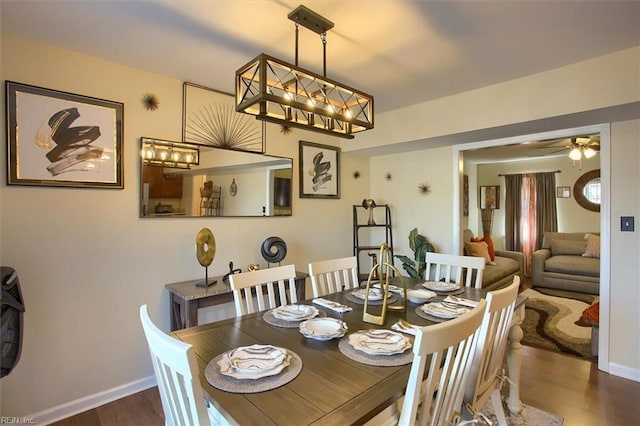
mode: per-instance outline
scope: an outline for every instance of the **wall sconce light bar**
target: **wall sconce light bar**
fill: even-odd
[[[261,54],[241,68],[236,73],[236,111],[253,115],[258,119],[346,138],[353,139],[353,134],[374,128],[374,101],[372,96],[292,64],[280,60],[265,54]]]
[[[144,164],[190,169],[192,165],[199,165],[199,149],[192,146],[175,142],[164,141],[143,137],[141,140],[142,149],[141,154]]]

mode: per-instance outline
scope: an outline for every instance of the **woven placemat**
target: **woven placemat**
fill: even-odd
[[[298,328],[301,322],[312,318],[307,318],[303,320],[295,321],[289,321],[277,318],[273,315],[272,310],[267,310],[263,315],[263,320],[269,324],[275,326],[285,328]],[[323,310],[318,309],[318,314],[313,318],[324,317],[327,315]]]
[[[364,299],[361,299],[355,296],[350,292],[345,294],[345,298],[349,301],[357,304],[364,305]],[[398,297],[394,294],[390,294],[387,300],[387,304],[392,304],[398,301]],[[368,304],[372,306],[379,306],[383,304],[383,300],[370,300]]]
[[[290,356],[290,365],[284,368],[282,372],[273,376],[265,377],[257,379],[239,379],[221,374],[218,361],[229,352],[226,352],[217,356],[209,362],[205,370],[205,376],[208,382],[217,389],[232,393],[258,393],[274,389],[284,385],[296,378],[302,369],[302,360],[297,354],[288,350],[287,351]]]
[[[341,353],[353,360],[367,365],[388,367],[393,366],[400,366],[408,364],[412,362],[413,358],[412,348],[409,348],[402,353],[391,355],[370,355],[356,349],[349,344],[349,335],[345,335],[339,342],[338,347]],[[409,338],[410,339],[413,345],[413,339]]]

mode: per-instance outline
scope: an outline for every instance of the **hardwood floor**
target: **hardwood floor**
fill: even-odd
[[[553,352],[525,346],[523,350],[523,366],[521,384],[521,399],[526,404],[563,417],[564,421],[563,426],[611,426],[640,424],[640,383],[610,375],[599,371],[595,363]],[[57,426],[93,426],[164,425],[164,420],[158,391],[155,387],[150,389],[96,408],[53,424]]]

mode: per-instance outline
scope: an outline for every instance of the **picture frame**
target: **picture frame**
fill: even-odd
[[[7,120],[7,184],[63,187],[124,189],[122,144],[123,134],[123,103],[56,90],[6,80],[5,85]]]
[[[490,185],[488,186],[480,186],[479,190],[480,190],[479,198],[480,208],[486,210],[492,210],[500,208],[500,185]]]
[[[557,195],[556,193],[557,198],[570,198],[571,194],[571,187],[569,186],[560,186],[558,187],[557,188]]]
[[[236,112],[234,95],[214,89],[188,82],[183,82],[183,104],[182,137],[183,141],[202,145],[241,151],[265,153],[265,123],[247,114]]]
[[[340,199],[340,148],[304,141],[299,141],[299,194],[300,198],[325,198]]]

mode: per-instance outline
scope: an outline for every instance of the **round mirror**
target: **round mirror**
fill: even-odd
[[[600,212],[601,196],[601,192],[600,169],[596,169],[585,173],[578,178],[573,188],[573,193],[576,200],[579,205],[588,210],[596,212]]]

